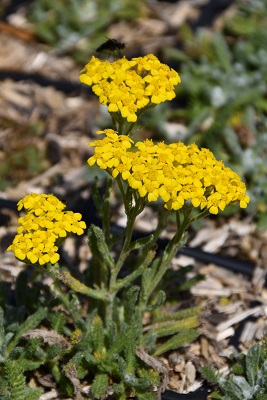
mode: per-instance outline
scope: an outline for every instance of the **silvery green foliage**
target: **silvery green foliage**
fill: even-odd
[[[142,10],[142,5],[146,2],[143,0],[137,0],[133,3],[132,0],[119,0],[108,2],[105,0],[93,1],[95,0],[78,0],[74,1],[70,0],[61,1],[45,0],[41,0],[32,3],[27,16],[32,23],[37,34],[42,40],[51,45],[53,45],[56,50],[62,54],[71,54],[77,60],[84,60],[85,53],[82,48],[89,48],[92,52],[103,42],[107,29],[114,20],[132,19],[140,17]],[[82,42],[82,47],[78,43]]]
[[[200,370],[203,375],[209,382],[218,386],[219,391],[213,393],[212,398],[227,400],[267,400],[267,360],[266,343],[264,339],[263,345],[256,343],[249,349],[247,355],[241,354],[237,354],[233,355],[233,359],[237,361],[232,367],[229,376],[221,376],[213,367],[204,367]]]

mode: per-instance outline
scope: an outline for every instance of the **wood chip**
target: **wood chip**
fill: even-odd
[[[64,347],[69,347],[69,342],[61,335],[54,331],[49,331],[45,329],[31,329],[33,330],[29,330],[21,336],[28,338],[41,338],[44,342],[49,344],[51,345],[58,344],[63,346]]]
[[[265,283],[266,278],[267,270],[258,266],[254,269],[253,274],[252,283],[254,287],[257,292],[261,292]]]
[[[195,382],[196,376],[196,369],[194,365],[191,361],[188,361],[185,366],[185,373],[188,381],[191,385]]]
[[[257,328],[257,324],[254,322],[248,321],[245,325],[243,329],[242,333],[240,337],[240,342],[250,342],[254,337],[258,327]]]
[[[235,331],[232,327],[229,327],[229,328],[222,331],[216,335],[216,339],[217,341],[221,341],[221,340],[225,339],[234,335]]]
[[[227,329],[233,325],[238,323],[250,316],[253,315],[258,316],[264,314],[262,313],[266,311],[264,309],[262,306],[258,306],[251,309],[246,310],[231,318],[226,321],[223,322],[216,327],[216,330],[220,332],[221,332]]]
[[[39,398],[39,400],[48,400],[57,399],[60,394],[61,393],[57,390],[53,389],[52,390],[46,393],[42,394]]]

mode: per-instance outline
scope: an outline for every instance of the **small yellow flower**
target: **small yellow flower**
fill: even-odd
[[[137,190],[140,196],[145,198],[149,202],[156,201],[161,198],[167,209],[180,210],[186,202],[190,202],[194,207],[198,207],[202,210],[206,208],[212,214],[217,214],[219,210],[223,211],[228,204],[234,204],[238,202],[241,208],[246,208],[250,199],[247,195],[245,185],[234,171],[225,167],[222,161],[217,161],[213,154],[207,149],[199,149],[196,144],[186,145],[179,142],[168,145],[163,142],[155,144],[150,140],[134,143],[130,138],[120,135],[111,130],[101,131],[105,137],[90,144],[95,147],[95,154],[88,159],[89,166],[96,162],[101,168],[106,169],[115,179],[119,176],[128,183],[131,188]],[[144,63],[143,67],[149,68],[150,62]],[[113,162],[106,161],[107,156]]]
[[[68,211],[64,211],[65,205],[52,195],[31,193],[18,202],[18,208],[20,211],[23,207],[26,211],[26,215],[18,219],[19,225],[17,233],[12,243],[7,250],[12,250],[17,258],[33,264],[43,265],[49,262],[54,265],[59,259],[58,248],[55,244],[60,238],[68,236],[69,233],[75,233],[81,235],[86,227],[85,223],[81,219],[81,214]]]
[[[78,343],[79,343],[82,338],[82,333],[81,329],[75,329],[77,330],[73,331],[70,339],[71,343],[74,345]]]
[[[248,204],[250,201],[250,197],[247,195],[243,195],[245,196],[241,197],[240,202],[240,208],[246,208]]]
[[[103,61],[93,56],[89,62],[82,70],[80,76],[80,81],[92,87],[92,91],[98,96],[101,104],[107,105],[109,113],[118,113],[129,122],[136,122],[138,111],[150,104],[158,104],[167,100],[172,100],[175,96],[174,87],[181,81],[178,73],[166,65],[161,63],[153,53],[145,56],[128,60],[124,57],[113,62]]]

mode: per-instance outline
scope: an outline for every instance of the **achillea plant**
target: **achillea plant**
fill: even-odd
[[[208,149],[200,149],[194,144],[186,146],[182,143],[155,143],[150,140],[135,143],[133,135],[134,128],[139,116],[147,109],[174,97],[174,86],[180,82],[179,75],[152,55],[128,60],[124,57],[114,62],[102,61],[94,56],[81,72],[81,81],[92,86],[101,103],[107,105],[113,122],[113,128],[97,132],[101,138],[88,144],[94,148],[94,153],[88,160],[89,166],[96,165],[110,175],[105,195],[102,200],[95,184],[93,195],[99,212],[103,220],[103,228],[91,225],[88,230],[88,241],[92,254],[87,281],[82,282],[59,266],[58,247],[70,233],[82,234],[86,227],[80,215],[64,211],[64,204],[52,195],[39,195],[32,193],[18,203],[19,209],[24,208],[27,214],[19,220],[18,233],[9,249],[14,251],[16,257],[29,263],[52,277],[54,283],[51,287],[52,295],[63,305],[71,320],[67,327],[64,315],[46,317],[54,329],[68,340],[69,346],[45,346],[39,341],[32,342],[31,353],[38,358],[39,365],[46,365],[59,387],[77,400],[82,398],[82,381],[91,383],[89,398],[105,399],[111,392],[117,398],[122,400],[132,393],[140,400],[155,399],[154,387],[160,393],[167,388],[168,371],[155,357],[165,352],[182,346],[197,338],[199,306],[154,321],[159,323],[143,331],[143,313],[150,311],[153,323],[153,312],[165,303],[166,295],[160,288],[160,284],[178,250],[186,241],[186,231],[191,222],[211,213],[216,214],[230,204],[236,204],[245,209],[249,201],[245,188],[238,175],[218,161]],[[158,225],[153,233],[136,240],[132,238],[136,218],[150,202],[158,202]],[[110,195],[113,182],[118,185],[127,218],[126,228],[121,236],[114,234],[110,226]],[[155,245],[159,236],[168,223],[168,217],[171,211],[176,213],[176,232],[162,253],[157,253]],[[90,298],[89,310],[86,317],[82,316],[84,296]],[[6,373],[10,354],[5,353],[0,366]],[[11,358],[19,360],[19,352],[14,352]]]

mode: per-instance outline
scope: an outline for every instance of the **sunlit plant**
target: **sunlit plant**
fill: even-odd
[[[67,270],[59,266],[58,248],[70,233],[82,234],[86,227],[80,214],[64,210],[64,204],[51,194],[38,195],[31,193],[18,203],[19,210],[24,209],[26,213],[19,221],[18,233],[9,249],[14,251],[17,258],[35,266],[39,270],[51,276],[54,283],[51,288],[53,294],[62,304],[72,318],[71,329],[64,330],[70,346],[56,353],[51,370],[54,379],[60,387],[77,398],[81,399],[82,381],[91,382],[89,398],[103,399],[112,394],[119,399],[124,399],[132,393],[139,399],[152,399],[167,388],[168,372],[156,356],[189,343],[197,338],[198,315],[200,310],[196,307],[159,318],[156,325],[144,330],[144,313],[151,313],[164,304],[167,295],[159,287],[177,252],[186,241],[186,232],[190,223],[209,214],[216,214],[230,204],[246,208],[249,201],[245,185],[236,173],[217,160],[208,149],[200,149],[194,144],[187,146],[180,142],[167,145],[163,142],[155,143],[151,140],[135,141],[134,134],[140,115],[148,109],[175,97],[174,87],[181,82],[178,73],[162,63],[153,54],[128,60],[124,57],[112,62],[93,57],[81,72],[80,78],[83,83],[90,85],[102,104],[107,106],[112,119],[112,128],[97,132],[101,137],[88,144],[95,149],[88,161],[89,167],[96,165],[109,174],[105,196],[102,200],[95,184],[93,195],[102,220],[102,229],[92,224],[88,228],[88,241],[92,255],[87,280],[80,281]],[[150,202],[158,202],[158,223],[154,232],[138,239],[133,239],[133,232],[136,219]],[[111,228],[110,194],[113,183],[117,185],[124,206],[127,222],[122,234],[118,235]],[[166,228],[170,211],[176,214],[176,232],[162,253],[158,252],[156,244],[161,232]],[[88,314],[84,316],[81,305],[83,296],[90,298]]]

